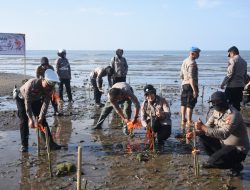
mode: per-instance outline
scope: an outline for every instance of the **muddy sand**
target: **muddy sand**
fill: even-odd
[[[52,159],[53,177],[50,178],[46,151],[42,149],[40,157],[37,154],[37,146],[36,133],[34,129],[30,129],[29,153],[20,153],[18,150],[20,146],[20,136],[18,126],[18,122],[15,104],[11,97],[12,89],[15,83],[19,85],[24,76],[13,74],[0,74],[0,107],[2,111],[0,111],[0,189],[18,189],[22,190],[33,189],[52,189],[76,189],[76,176],[75,172],[69,174],[65,176],[56,177],[56,165],[63,162],[68,162],[76,164],[77,156],[77,146],[79,145],[83,148],[82,155],[82,189],[164,189],[250,189],[250,155],[248,155],[244,163],[244,169],[239,177],[229,177],[229,170],[209,169],[200,168],[200,176],[196,177],[194,174],[193,159],[191,152],[191,145],[173,138],[180,130],[180,116],[179,111],[180,107],[179,90],[178,86],[172,86],[166,89],[163,88],[163,96],[171,101],[172,120],[173,124],[171,137],[166,141],[163,150],[157,153],[146,150],[144,142],[146,132],[142,129],[136,129],[133,138],[125,136],[122,132],[120,125],[120,121],[116,114],[112,113],[105,121],[101,130],[93,130],[91,129],[96,122],[101,110],[93,105],[92,93],[84,86],[80,88],[73,87],[73,95],[75,102],[72,104],[65,102],[64,107],[64,117],[53,116],[51,106],[47,115],[47,118],[56,142],[66,146],[61,150],[52,152]],[[205,120],[206,114],[208,109],[206,103],[203,104],[200,97],[194,112],[194,119],[199,117]],[[199,157],[199,163],[207,159],[207,155],[201,150]],[[142,92],[142,86],[134,86],[135,92]],[[139,160],[140,155],[144,156],[142,160]]]

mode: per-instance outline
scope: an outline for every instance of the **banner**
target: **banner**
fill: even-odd
[[[0,33],[0,55],[25,55],[25,35],[23,34],[4,33]]]

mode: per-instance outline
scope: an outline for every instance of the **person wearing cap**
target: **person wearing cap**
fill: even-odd
[[[196,134],[200,137],[200,141],[203,145],[205,150],[210,157],[209,157],[208,161],[203,163],[203,168],[216,168],[231,169],[232,175],[235,176],[239,175],[241,170],[243,169],[241,162],[245,160],[246,157],[249,150],[249,140],[247,131],[241,114],[236,108],[229,104],[226,98],[226,93],[218,91],[211,95],[210,101],[214,110],[212,114],[205,124],[199,119],[195,124]],[[192,139],[193,133],[191,132],[187,134],[187,138]]]
[[[71,68],[68,60],[66,57],[66,50],[63,49],[59,49],[57,55],[60,57],[55,61],[56,67],[56,71],[59,77],[60,82],[59,85],[59,95],[61,100],[64,101],[63,96],[63,85],[65,85],[66,90],[69,102],[73,102],[71,90],[70,79],[71,81]]]
[[[128,70],[128,65],[125,57],[123,57],[123,49],[117,49],[116,52],[116,56],[111,59],[111,61],[110,65],[114,70],[113,80],[113,84],[117,83],[118,82],[126,82],[126,77]]]
[[[131,108],[132,102],[133,102],[135,106],[135,110],[134,117],[132,122],[135,123],[136,119],[137,120],[140,109],[140,104],[137,98],[134,94],[132,87],[128,84],[124,82],[121,82],[114,84],[108,93],[108,99],[106,103],[104,108],[103,108],[100,116],[97,123],[93,129],[100,129],[102,128],[102,124],[106,118],[111,112],[114,108],[123,121],[124,127],[123,125],[123,130],[124,134],[128,135],[128,130],[126,125],[131,118],[132,111]],[[121,105],[123,105],[123,112],[120,106]]]
[[[200,53],[200,49],[196,47],[192,47],[190,50],[189,57],[184,60],[182,64],[181,69],[180,75],[182,82],[181,103],[181,115],[182,119],[181,124],[183,128],[187,127],[187,129],[189,128],[192,122],[192,116],[193,110],[197,102],[198,94],[199,90],[198,89],[198,67],[196,61],[199,57]]]
[[[142,126],[146,128],[150,127],[152,130],[157,136],[158,144],[159,146],[163,145],[165,140],[169,138],[171,134],[171,124],[172,126],[171,119],[171,113],[169,105],[165,98],[160,97],[156,94],[156,90],[153,86],[149,84],[144,87],[144,93],[145,99],[142,104],[141,109],[141,120]],[[152,122],[152,126],[150,126],[151,124]]]
[[[36,72],[36,76],[39,80],[39,78],[44,78],[44,74],[47,69],[50,69],[54,71],[54,67],[53,66],[49,64],[49,61],[47,57],[42,57],[41,60],[41,64],[37,67]],[[61,115],[63,114],[58,111],[58,103],[56,102],[56,98],[54,98],[54,95],[55,91],[52,95],[51,99],[51,103],[53,107],[54,111],[54,115],[62,116]]]
[[[101,97],[104,92],[102,88],[103,79],[101,79],[105,76],[109,77],[108,78],[109,87],[111,88],[112,84],[111,77],[112,76],[114,72],[113,68],[110,67],[112,66],[107,66],[106,68],[100,67],[95,68],[90,74],[90,80],[92,85],[94,89],[94,94],[95,104],[100,107],[102,107],[105,105],[101,103]]]
[[[39,78],[44,78],[44,74],[47,69],[50,69],[54,71],[54,67],[53,66],[49,64],[49,61],[47,57],[42,57],[40,61],[40,65],[37,67],[36,72],[36,77]]]
[[[39,125],[40,124],[48,129],[50,141],[50,146],[52,150],[56,150],[62,148],[52,140],[52,136],[50,132],[48,124],[46,120],[46,115],[48,108],[51,96],[51,94],[54,90],[55,84],[59,82],[57,74],[51,69],[46,69],[44,78],[39,79],[35,78],[29,79],[25,84],[20,87],[20,91],[18,97],[17,95],[16,100],[18,111],[18,116],[20,119],[20,124],[21,144],[20,152],[28,152],[29,127],[34,129],[36,125],[35,120],[36,118]],[[42,133],[43,140],[46,136]]]
[[[247,79],[247,62],[239,55],[239,51],[237,47],[233,46],[232,47],[228,49],[228,55],[229,59],[228,62],[227,73],[224,79],[221,84],[221,89],[224,89],[226,85],[225,93],[227,98],[229,102],[229,104],[232,104],[236,109],[240,111],[240,103],[242,100],[244,87],[246,83]]]

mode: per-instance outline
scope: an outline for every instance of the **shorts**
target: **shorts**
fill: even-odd
[[[186,84],[182,85],[181,101],[181,106],[188,107],[191,109],[193,109],[195,106],[197,102],[197,98],[194,98],[193,95],[193,90],[190,84]],[[195,88],[198,89],[198,87]]]

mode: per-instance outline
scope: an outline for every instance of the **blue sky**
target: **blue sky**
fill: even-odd
[[[232,45],[236,45],[241,50],[250,50],[250,1],[246,0],[40,0],[42,1],[34,0],[2,0],[0,8],[1,28],[0,32],[5,33],[22,33],[26,34],[26,43],[27,49],[50,50],[61,48],[76,50],[113,50],[118,48],[122,48],[126,50],[187,50],[191,46],[197,46],[204,50],[225,50]]]

